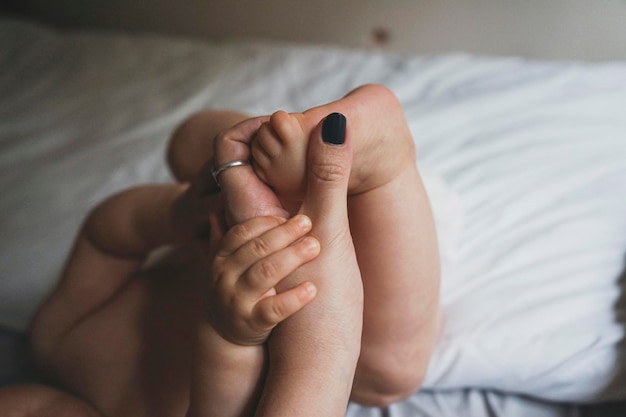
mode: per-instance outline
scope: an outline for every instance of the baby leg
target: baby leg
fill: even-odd
[[[435,231],[429,204],[416,166],[413,141],[400,104],[391,92],[380,86],[364,86],[352,92],[342,99],[298,114],[276,113],[259,133],[252,146],[255,169],[279,194],[283,192],[290,198],[301,198],[297,191],[303,182],[306,145],[313,127],[330,112],[339,112],[347,116],[347,134],[353,139],[354,161],[350,177],[348,206],[351,231],[362,276],[365,297],[362,347],[353,392],[353,399],[369,405],[383,405],[409,395],[420,387],[436,337],[438,308],[439,264]],[[329,134],[334,130],[330,125]]]

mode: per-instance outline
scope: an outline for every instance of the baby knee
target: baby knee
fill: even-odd
[[[404,361],[380,359],[373,361],[361,358],[359,362],[355,379],[352,396],[352,400],[363,405],[373,407],[385,407],[393,403],[403,400],[419,390],[423,383],[425,372],[425,366],[414,361]]]
[[[190,174],[186,168],[187,163],[186,156],[189,153],[187,149],[190,143],[197,134],[197,123],[198,117],[197,115],[182,122],[174,131],[170,137],[167,145],[166,154],[166,161],[175,178],[180,181],[188,181]]]

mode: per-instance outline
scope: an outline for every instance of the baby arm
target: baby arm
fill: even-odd
[[[245,416],[253,414],[261,392],[264,379],[265,350],[264,345],[271,331],[277,324],[298,311],[315,297],[316,288],[311,282],[305,282],[278,294],[274,288],[295,269],[315,258],[319,253],[320,247],[316,239],[303,236],[311,230],[311,223],[307,216],[297,216],[289,220],[273,217],[256,217],[232,228],[221,240],[215,252],[208,288],[207,320],[199,325],[195,372],[192,387],[189,417],[194,416]],[[212,220],[213,231],[220,226]]]

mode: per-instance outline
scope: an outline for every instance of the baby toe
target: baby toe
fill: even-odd
[[[283,111],[276,111],[271,117],[269,122],[284,146],[289,146],[304,142],[308,139],[309,133],[303,126],[304,116],[302,113],[287,113]]]

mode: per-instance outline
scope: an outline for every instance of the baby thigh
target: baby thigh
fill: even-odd
[[[435,228],[427,197],[416,168],[412,166],[390,182],[383,186],[350,198],[349,205],[351,230],[363,280],[364,296],[364,305],[362,346],[353,393],[353,400],[370,405],[385,405],[409,396],[421,387],[437,335],[439,278],[439,259]]]

